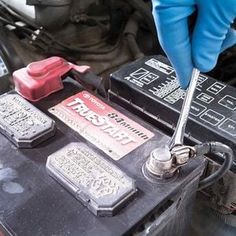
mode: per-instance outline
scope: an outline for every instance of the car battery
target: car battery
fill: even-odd
[[[152,178],[145,173],[143,166],[153,149],[168,142],[170,137],[121,107],[84,90],[72,80],[68,79],[64,82],[64,89],[34,104],[39,109],[55,121],[57,130],[54,136],[31,149],[18,149],[4,136],[0,135],[0,220],[6,234],[30,236],[35,235],[145,235],[187,235],[191,212],[200,177],[205,167],[205,162],[203,157],[192,159],[171,178],[164,180]]]
[[[150,56],[138,60],[130,64],[126,65],[111,75],[110,84],[110,98],[129,109],[130,109],[159,127],[171,134],[176,126],[186,92],[179,85],[173,68],[165,57],[161,56]],[[217,141],[222,142],[230,146],[233,150],[236,158],[236,144],[235,140],[236,136],[236,89],[205,75],[201,74],[199,78],[198,84],[190,111],[190,115],[186,129],[185,137],[187,142],[196,143],[210,141]],[[224,159],[219,155],[210,157],[215,161],[221,164]],[[236,173],[236,161],[230,169]]]

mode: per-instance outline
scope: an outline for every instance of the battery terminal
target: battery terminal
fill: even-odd
[[[170,150],[172,158],[175,162],[176,165],[181,166],[187,163],[190,158],[192,158],[196,157],[196,149],[193,147],[191,146],[180,145],[173,147],[171,151]]]

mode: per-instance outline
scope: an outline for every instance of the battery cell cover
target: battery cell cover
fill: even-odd
[[[136,192],[134,181],[113,164],[105,159],[83,143],[71,143],[48,157],[47,164],[47,169],[51,175],[65,187],[96,215],[103,216],[109,216],[114,215],[114,212],[127,200]]]
[[[11,92],[0,96],[0,132],[4,135],[19,148],[31,148],[43,141],[54,135],[55,131],[55,125],[54,121],[17,94]]]

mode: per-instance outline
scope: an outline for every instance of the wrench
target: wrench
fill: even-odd
[[[198,69],[194,68],[192,72],[190,83],[190,84],[186,93],[186,94],[181,110],[180,116],[178,121],[177,126],[170,142],[169,147],[171,151],[175,146],[182,145],[183,145],[185,130],[192,102],[195,91],[200,73],[200,72]]]

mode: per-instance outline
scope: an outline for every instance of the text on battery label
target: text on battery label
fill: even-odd
[[[47,124],[47,120],[40,114],[40,116],[37,112],[33,112],[30,108],[28,104],[26,106],[26,102],[21,98],[16,95],[9,96],[10,97],[3,97],[3,99],[0,99],[0,115],[1,117],[9,126],[10,127],[23,135],[27,135],[29,131],[37,133],[32,129],[34,129],[38,126]]]
[[[101,130],[105,133],[106,133],[112,137],[117,141],[121,142],[121,144],[125,145],[131,142],[136,142],[135,138],[131,136],[126,132],[117,127],[112,123],[110,121],[108,117],[101,116],[97,114],[93,111],[88,108],[81,99],[77,98],[76,98],[71,102],[66,105],[71,108],[75,111],[81,116],[92,123],[94,125],[100,127]]]
[[[110,167],[106,162],[101,159],[95,158],[97,157],[88,152],[85,148],[81,149],[71,148],[65,154],[61,156],[55,156],[55,158],[51,160],[51,164],[53,164],[55,168],[60,169],[61,172],[78,185],[80,184],[87,188],[89,187],[90,192],[97,198],[103,197],[109,195],[115,195],[119,190],[119,184],[124,183],[122,176],[119,172],[115,173],[114,171],[109,169]],[[120,178],[114,178],[114,175],[116,175]],[[92,172],[96,173],[93,175],[90,173]],[[65,158],[65,155],[68,157],[70,158]]]
[[[49,156],[47,162],[46,166],[52,176],[69,190],[91,210],[97,215],[101,212],[104,216],[116,208],[120,206],[120,204],[129,199],[136,191],[135,182],[121,170],[102,156],[95,152],[85,144],[81,143],[71,143]]]
[[[4,134],[8,139],[14,143],[17,147],[26,148],[32,147],[38,143],[45,140],[50,137],[54,134],[55,128],[54,121],[48,117],[43,113],[21,97],[20,95],[12,93],[6,93],[0,96],[0,132]]]

